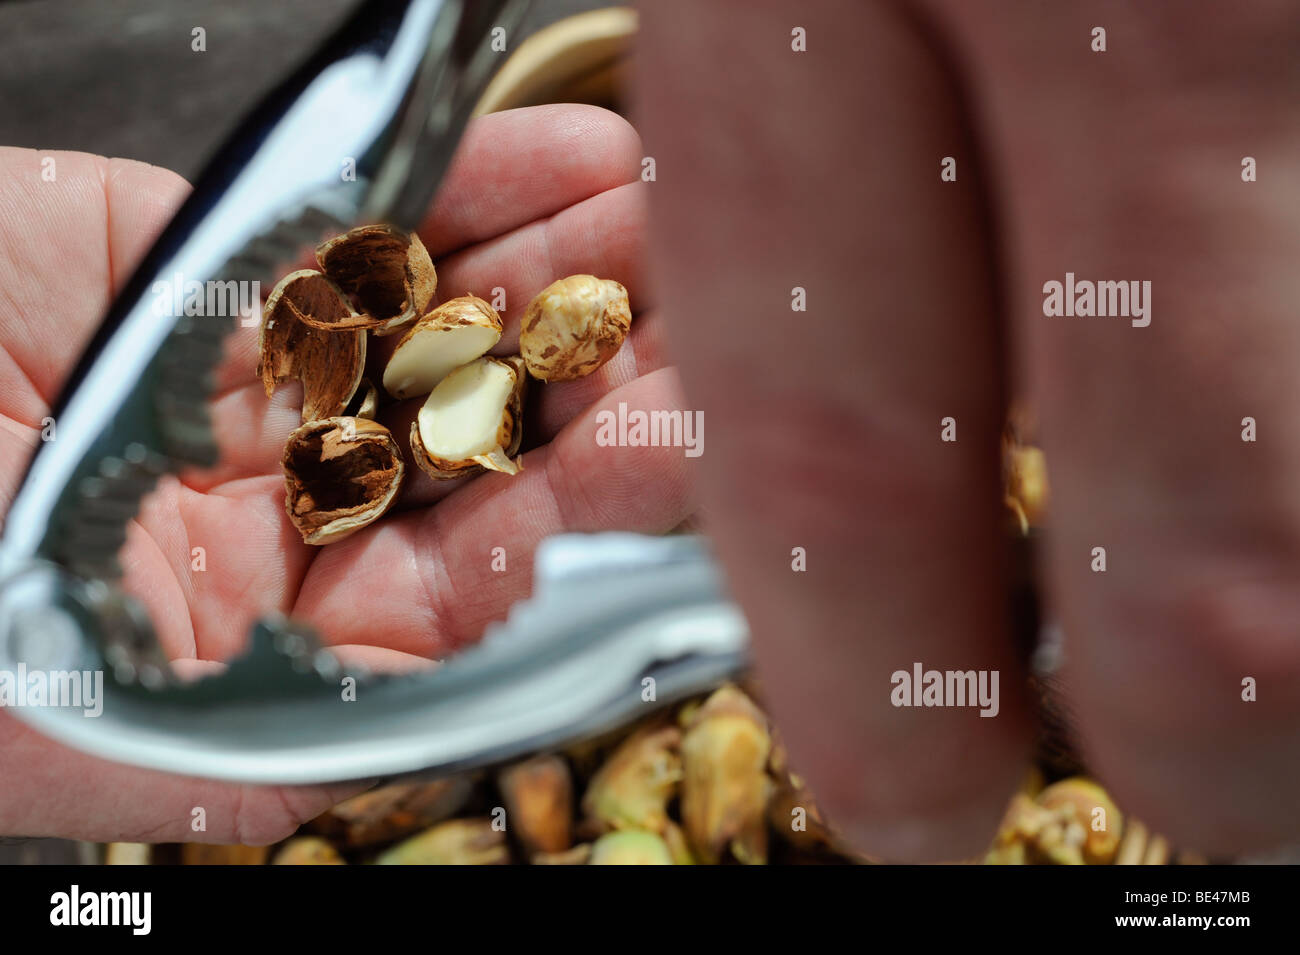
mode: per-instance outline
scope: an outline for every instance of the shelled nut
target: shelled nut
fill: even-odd
[[[485,818],[449,820],[404,841],[382,853],[375,861],[381,865],[496,865],[509,863],[509,854],[504,832],[495,828],[491,819]]]
[[[302,836],[290,840],[281,847],[272,860],[272,865],[345,865],[344,861],[333,845],[322,837]]]
[[[444,303],[427,314],[401,338],[383,372],[383,387],[393,398],[402,399],[428,394],[452,371],[484,355],[501,339],[502,327],[499,315],[488,302],[471,295],[466,295]]]
[[[458,368],[445,377],[431,393],[412,424],[410,442],[417,464],[435,479],[455,478],[484,469],[516,474],[522,467],[513,457],[519,449],[522,436],[522,406],[526,378],[521,360],[517,356],[503,359],[483,357]]]
[[[1077,845],[1084,861],[1089,864],[1108,864],[1114,860],[1123,827],[1123,819],[1118,809],[1105,791],[1093,781],[1080,777],[1073,777],[1055,783],[1044,789],[1037,799],[1038,805],[1060,814],[1064,822],[1062,841]]]
[[[655,833],[642,830],[621,830],[601,836],[593,846],[589,864],[594,865],[673,865],[673,860],[669,848],[661,837]]]
[[[638,730],[621,743],[591,779],[582,802],[584,814],[602,828],[635,828],[661,832],[668,823],[667,805],[676,793],[682,776],[680,755],[681,733],[676,726],[653,726]]]
[[[713,693],[694,715],[682,741],[683,776],[681,810],[683,825],[697,857],[707,864],[717,863],[728,849],[739,862],[759,865],[767,861],[766,811],[772,786],[766,772],[771,744],[766,718],[740,689],[726,685]]]

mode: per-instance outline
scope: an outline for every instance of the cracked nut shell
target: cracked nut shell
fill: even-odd
[[[315,252],[322,270],[357,304],[353,317],[341,319],[334,328],[364,328],[382,336],[395,332],[423,316],[433,299],[437,282],[436,272],[429,254],[417,236],[386,225],[369,225],[356,228],[322,243]]]
[[[336,417],[304,424],[289,435],[282,460],[286,486],[286,512],[306,544],[319,545],[336,542],[376,520],[392,506],[403,479],[404,466],[398,444],[386,427],[365,418]]]
[[[283,278],[272,291],[264,307],[259,339],[259,357],[258,374],[269,398],[279,384],[288,379],[298,379],[303,385],[303,421],[314,421],[341,415],[356,392],[363,377],[366,353],[365,333],[358,331],[325,331],[308,323],[305,317],[350,314],[352,309],[333,282],[315,270],[300,270]]]

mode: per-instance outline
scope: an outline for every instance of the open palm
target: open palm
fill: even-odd
[[[674,372],[664,367],[659,324],[648,305],[641,265],[644,217],[638,137],[620,117],[590,107],[560,106],[511,111],[475,121],[421,235],[439,269],[438,300],[505,289],[501,355],[517,349],[518,317],[531,297],[556,278],[585,271],[626,284],[638,316],[628,341],[616,357],[588,379],[536,388],[525,418],[524,471],[436,485],[408,460],[407,481],[396,514],[324,550],[304,545],[286,518],[280,458],[285,438],[300,421],[300,389],[291,383],[266,400],[256,375],[256,328],[240,328],[231,338],[228,359],[218,371],[213,416],[222,461],[215,470],[166,479],[128,531],[125,587],[145,603],[168,653],[190,670],[212,667],[238,653],[255,618],[276,610],[313,623],[341,656],[380,669],[403,668],[446,655],[472,642],[530,588],[533,549],[544,536],[563,531],[667,531],[689,513],[689,477],[679,448],[597,448],[595,414],[604,407],[680,408]],[[112,298],[189,188],[162,168],[86,155],[0,148],[0,507],[7,509],[62,381]],[[215,783],[118,766],[60,747],[0,713],[0,833],[155,841],[267,842],[280,838],[348,792],[350,787],[270,788]],[[389,408],[381,417],[403,444],[417,401]],[[372,339],[371,372],[391,350],[391,339]],[[206,807],[207,833],[191,833],[189,823],[193,806]],[[55,157],[54,181],[42,177],[42,158]],[[494,548],[504,548],[505,570],[493,557]]]

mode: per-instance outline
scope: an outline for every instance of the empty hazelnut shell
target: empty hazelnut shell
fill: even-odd
[[[351,306],[335,284],[316,270],[301,270],[288,275],[273,289],[264,307],[259,340],[259,373],[268,397],[272,395],[277,385],[288,379],[298,379],[303,385],[303,421],[313,421],[340,415],[356,392],[364,371],[366,344],[364,331],[324,331],[305,322],[308,315],[318,318],[353,314]]]
[[[368,419],[349,417],[337,417],[305,423],[289,435],[282,461],[286,485],[286,512],[306,544],[321,545],[339,541],[381,517],[394,503],[403,478],[404,466],[398,444],[386,427]]]
[[[397,331],[424,315],[434,297],[437,283],[436,271],[429,255],[418,236],[386,225],[370,225],[356,228],[323,243],[315,251],[322,270],[355,302],[357,308],[352,317],[341,318],[331,327],[368,329],[379,335],[387,335]]]

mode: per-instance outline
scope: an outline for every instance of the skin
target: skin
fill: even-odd
[[[799,5],[809,51],[787,63],[792,14],[773,0],[708,4],[657,0],[642,12],[638,124],[657,163],[648,241],[655,288],[692,408],[706,411],[710,436],[699,482],[711,533],[751,623],[766,691],[795,760],[840,830],[874,855],[909,860],[969,857],[982,851],[1028,756],[1030,731],[1006,627],[996,438],[1008,393],[1023,394],[1037,409],[1052,476],[1051,530],[1043,570],[1050,608],[1069,634],[1066,683],[1090,763],[1123,808],[1181,844],[1219,854],[1296,839],[1300,781],[1300,586],[1300,427],[1296,427],[1296,174],[1300,100],[1286,54],[1300,39],[1289,3],[1260,1],[1228,16],[1211,3],[823,2]],[[687,497],[679,457],[636,465],[590,460],[591,468],[628,467],[613,484],[594,480],[562,450],[592,402],[658,384],[662,333],[653,312],[633,323],[633,345],[590,380],[547,395],[541,414],[545,479],[508,489],[493,475],[451,492],[447,508],[413,513],[284,570],[292,539],[248,553],[254,533],[285,536],[266,455],[295,421],[289,396],[266,403],[240,379],[252,358],[231,365],[228,427],[247,457],[211,487],[178,489],[193,517],[138,534],[156,547],[153,587],[189,627],[173,637],[178,656],[225,657],[243,631],[215,613],[215,597],[180,572],[191,539],[218,542],[229,521],[260,521],[219,564],[227,594],[323,615],[346,643],[374,630],[330,582],[361,581],[378,594],[423,593],[433,601],[368,603],[385,625],[386,648],[428,655],[463,642],[526,587],[526,572],[494,582],[474,548],[494,535],[531,541],[554,525],[654,525],[661,495]],[[99,314],[121,267],[172,207],[179,185],[159,172],[89,159],[77,192],[41,191],[32,173],[6,175],[1,203],[7,360],[0,382],[5,432],[25,441],[70,357],[62,341]],[[567,163],[592,161],[584,129],[552,156],[545,127],[518,144],[530,166],[502,147],[459,175],[526,192],[505,208],[490,190],[451,191],[428,238],[449,295],[475,289],[474,266],[518,280],[515,307],[556,275],[580,270],[619,277],[642,305],[648,293],[633,261],[642,240],[638,220],[608,215],[632,191],[642,149],[625,129],[628,168],[558,203]],[[332,793],[215,787],[100,765],[1,724],[0,777],[19,781],[0,797],[0,831],[175,838],[201,798],[224,807],[224,835],[264,842],[328,804]],[[889,706],[889,674],[918,660],[932,667],[1000,670],[1000,716]],[[1042,316],[1042,282],[1078,276],[1153,281],[1153,325]],[[939,182],[940,157],[958,157],[958,182]],[[1260,182],[1240,182],[1243,155],[1260,160]],[[1087,50],[1095,24],[1109,29],[1107,54]],[[940,418],[957,417],[959,441],[940,443]],[[1261,422],[1258,443],[1239,441],[1244,415]],[[1258,703],[1240,701],[1242,677],[1260,680]],[[808,313],[788,310],[794,285],[808,289]],[[59,289],[59,322],[42,322],[51,288]],[[1108,573],[1090,571],[1092,547],[1108,548]],[[808,572],[791,576],[790,552],[806,548]],[[449,490],[412,487],[411,508]],[[538,511],[498,506],[507,492]],[[81,238],[108,232],[108,251]]]
[[[1300,365],[1297,179],[1300,109],[1293,55],[1300,38],[1293,5],[1275,0],[1226,10],[1218,3],[861,2],[663,2],[643,5],[638,123],[659,170],[651,210],[651,263],[689,399],[710,421],[700,489],[735,592],[748,611],[768,694],[793,756],[835,823],[865,850],[890,859],[927,860],[978,856],[1025,765],[1029,738],[1001,601],[1007,584],[999,543],[996,434],[1007,394],[1023,395],[1037,411],[1050,472],[1051,514],[1043,572],[1050,609],[1068,634],[1065,682],[1089,764],[1123,808],[1179,844],[1224,855],[1296,840],[1300,794],[1300,430],[1295,369]],[[941,669],[1000,669],[1002,713],[991,720],[957,709],[893,709],[889,674],[916,661]],[[1044,318],[1042,284],[1070,270],[1080,278],[1152,281],[1153,323],[1140,330],[1117,318]],[[1241,157],[1258,158],[1259,182],[1242,183]],[[807,574],[790,574],[792,547],[807,548]],[[941,417],[958,419],[957,443],[940,442]],[[791,287],[807,288],[808,312],[790,312]],[[792,26],[807,29],[807,53],[789,52]],[[1108,52],[1089,50],[1094,25],[1108,28]],[[939,181],[943,156],[958,158],[958,181]],[[1257,419],[1258,442],[1241,441],[1242,417]],[[1108,550],[1107,573],[1091,571],[1094,546]],[[1244,677],[1258,680],[1258,702],[1242,702]],[[782,481],[756,461],[783,464]]]
[[[268,402],[255,376],[257,328],[237,330],[219,375],[213,416],[223,463],[214,471],[166,480],[130,528],[124,559],[126,588],[144,601],[168,651],[188,674],[209,671],[240,650],[252,619],[276,609],[315,623],[340,655],[378,669],[400,670],[427,664],[479,639],[486,624],[531,591],[532,550],[542,538],[558,532],[627,529],[662,534],[692,513],[690,463],[674,448],[599,449],[594,415],[603,407],[683,408],[674,374],[663,358],[658,317],[645,310],[620,355],[586,380],[534,389],[523,472],[517,477],[489,474],[452,488],[436,486],[413,466],[402,511],[326,550],[304,546],[283,513],[282,446],[299,419],[300,387],[286,384]],[[517,346],[517,322],[530,298],[561,274],[591,273],[618,278],[642,309],[650,304],[643,277],[644,191],[638,181],[640,140],[625,120],[603,110],[573,106],[500,113],[475,123],[421,236],[438,264],[441,297],[506,288],[504,355]],[[41,179],[41,152],[0,148],[0,506],[7,508],[62,380],[120,285],[189,189],[171,172],[133,162],[56,152],[56,182]],[[0,833],[105,840],[269,843],[284,837],[358,787],[273,788],[219,784],[114,765],[52,743],[0,710]],[[419,401],[395,408],[389,422],[405,446],[406,422]],[[190,831],[191,809],[206,808],[207,832]],[[507,572],[493,572],[491,549],[507,547]],[[206,572],[191,572],[191,548],[205,548]]]

